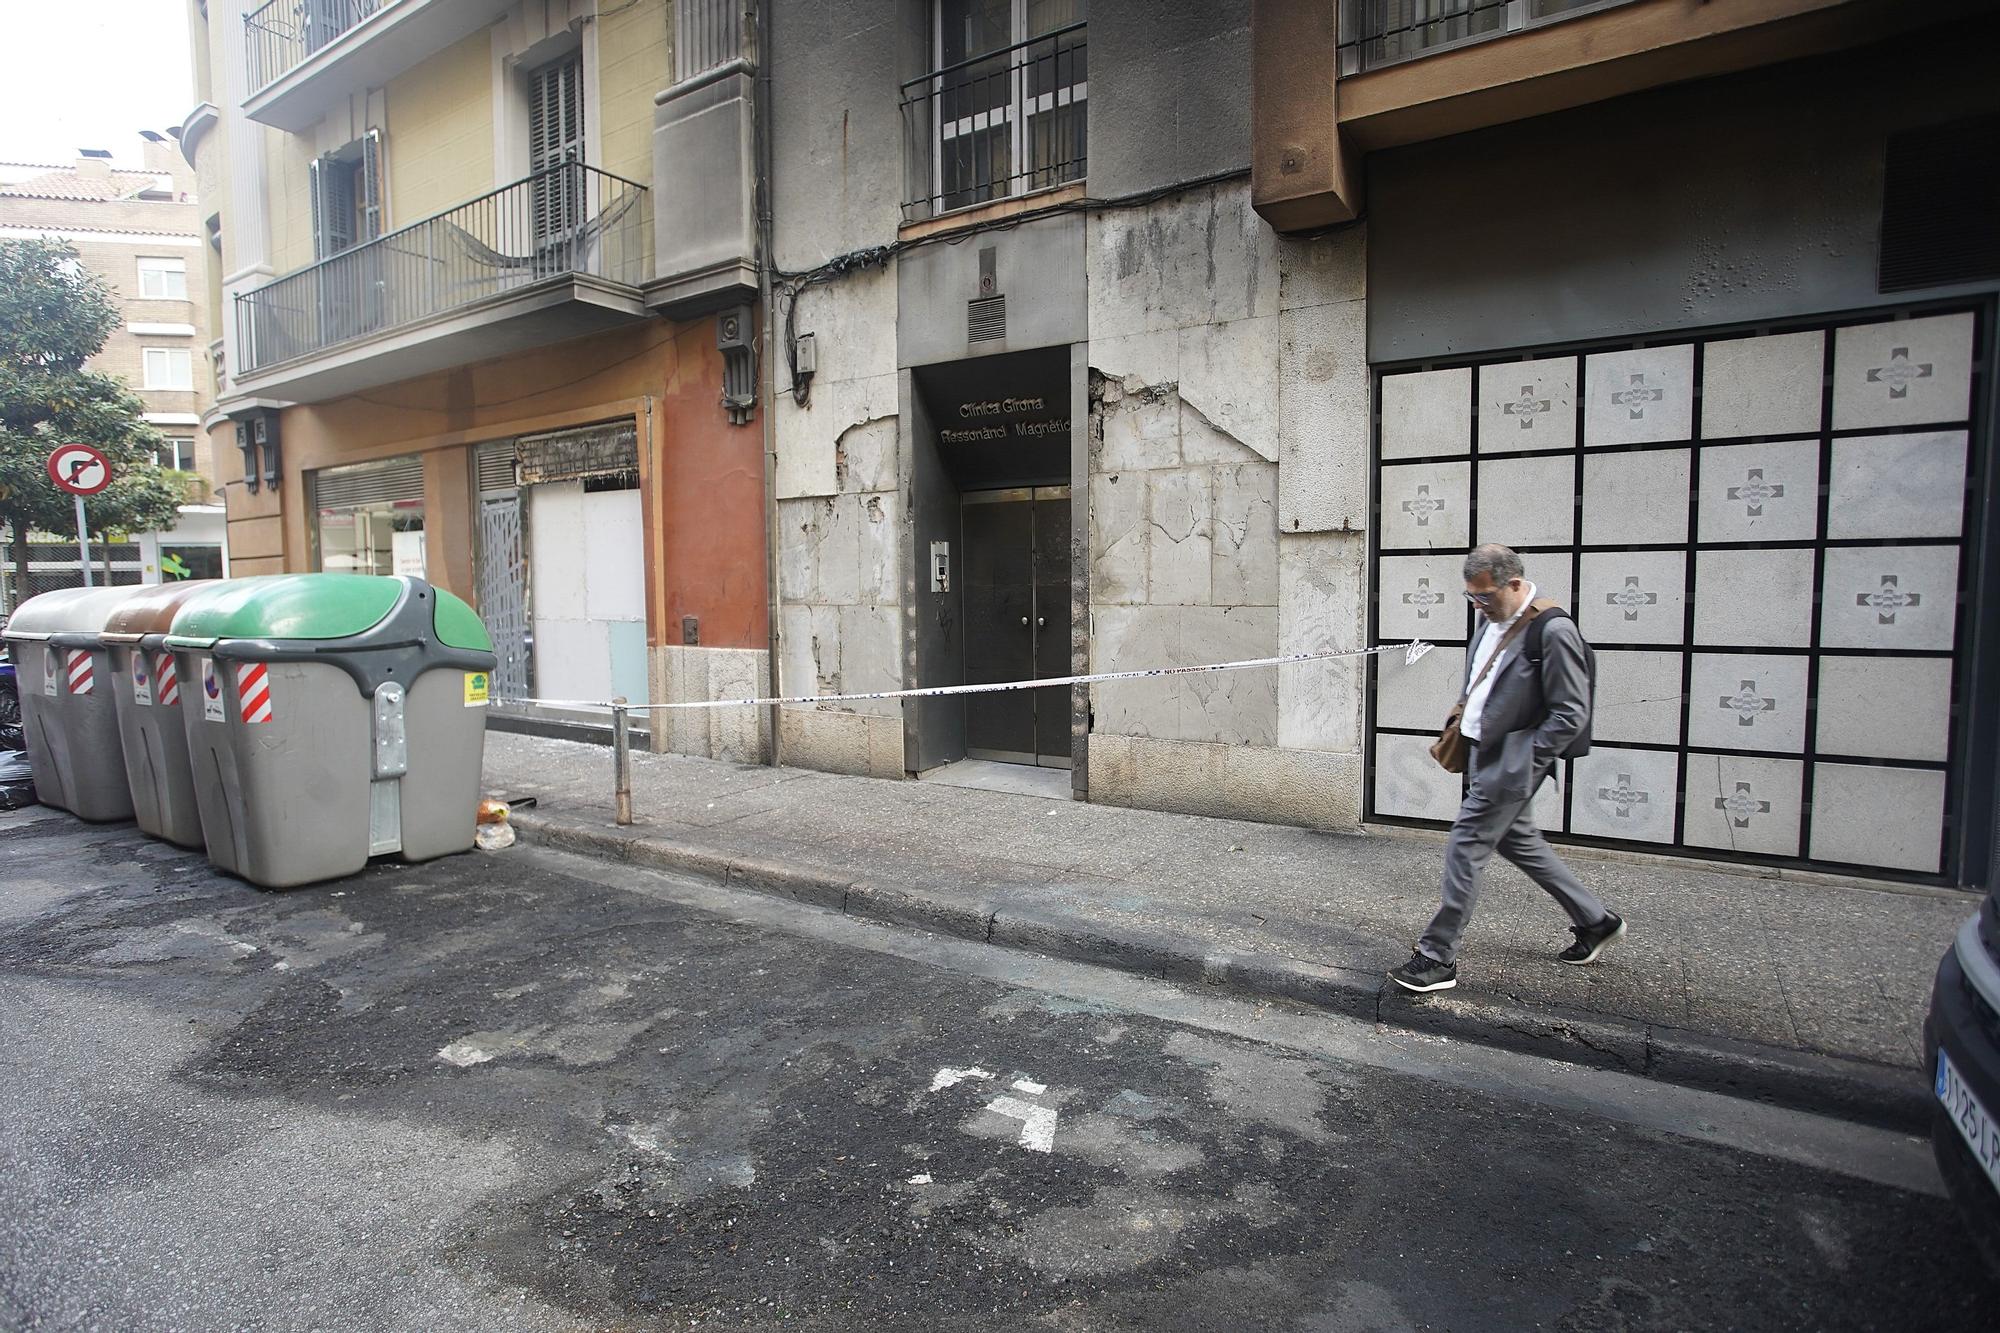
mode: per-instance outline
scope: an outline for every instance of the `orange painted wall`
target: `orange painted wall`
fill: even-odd
[[[429,561],[434,582],[472,600],[473,521],[468,451],[483,442],[625,416],[637,418],[640,436],[642,497],[647,533],[645,560],[650,642],[680,644],[682,616],[699,616],[702,646],[764,649],[768,639],[761,426],[730,426],[721,404],[723,366],[711,319],[676,325],[654,319],[631,327],[379,388],[341,399],[283,410],[285,475],[281,484],[284,569],[311,569],[311,547],[303,480],[306,472],[342,464],[419,454],[425,461]],[[228,488],[231,522],[272,513],[270,496],[247,496],[240,481]]]
[[[768,601],[761,421],[755,417],[746,425],[730,426],[721,406],[723,365],[711,320],[703,320],[681,329],[676,374],[661,399],[661,465],[654,490],[661,499],[665,522],[653,524],[662,539],[660,599],[665,618],[656,621],[657,642],[680,644],[682,616],[699,616],[701,646],[762,648],[768,645]]]

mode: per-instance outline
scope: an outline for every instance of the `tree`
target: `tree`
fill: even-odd
[[[91,531],[168,529],[177,521],[181,493],[173,478],[153,461],[164,438],[144,421],[142,401],[118,379],[82,367],[103,346],[120,319],[113,295],[101,278],[83,267],[74,248],[58,239],[0,240],[0,520],[11,529],[17,597],[24,591],[29,531],[66,532],[74,528],[73,500],[46,475],[47,454],[60,443],[85,443],[102,450],[111,462],[115,479],[109,489],[85,501]]]

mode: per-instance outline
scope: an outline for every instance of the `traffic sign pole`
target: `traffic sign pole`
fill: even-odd
[[[86,588],[95,586],[92,574],[83,494],[73,495],[83,581]]]
[[[59,488],[73,495],[80,558],[84,587],[94,586],[88,541],[84,497],[104,490],[111,482],[110,462],[101,451],[84,444],[59,445],[50,455],[47,462],[47,473]]]

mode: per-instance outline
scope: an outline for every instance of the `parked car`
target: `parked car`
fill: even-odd
[[[1939,965],[1925,1026],[1925,1049],[1935,1100],[1931,1134],[1933,1151],[1942,1175],[1967,1224],[1970,1236],[1991,1270],[2000,1275],[2000,897],[1990,892],[1978,912],[1965,923]]]

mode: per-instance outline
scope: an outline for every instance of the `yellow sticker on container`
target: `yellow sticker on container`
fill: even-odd
[[[464,674],[464,706],[469,707],[486,705],[489,701],[490,677],[487,672],[469,672]]]

